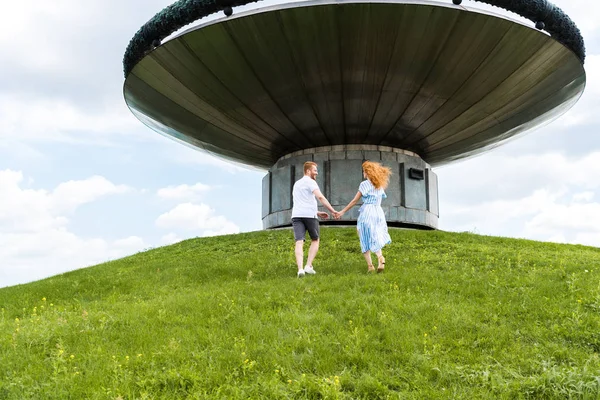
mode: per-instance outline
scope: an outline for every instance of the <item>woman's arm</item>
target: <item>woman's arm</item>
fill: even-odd
[[[336,218],[340,218],[343,214],[354,206],[359,201],[362,196],[362,192],[358,191],[355,196],[345,208],[344,206],[344,209],[337,213],[337,214]]]

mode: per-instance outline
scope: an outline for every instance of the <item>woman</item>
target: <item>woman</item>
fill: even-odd
[[[371,252],[375,253],[378,258],[378,262],[377,273],[383,272],[385,267],[385,259],[382,253],[382,248],[387,244],[391,243],[391,239],[389,235],[384,213],[381,204],[382,199],[387,197],[384,191],[388,184],[391,173],[390,169],[376,162],[365,161],[362,165],[363,171],[363,175],[366,180],[359,185],[359,189],[356,195],[344,209],[333,215],[338,219],[347,211],[353,207],[362,197],[363,203],[359,211],[359,217],[357,223],[357,228],[360,240],[361,250],[366,260],[369,274],[375,270],[372,261]]]

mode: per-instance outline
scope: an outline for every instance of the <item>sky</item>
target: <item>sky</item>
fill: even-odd
[[[4,19],[0,27],[0,245],[0,287],[21,284],[191,238],[261,230],[261,182],[265,172],[242,168],[177,143],[152,131],[136,119],[124,103],[122,61],[127,44],[139,28],[172,0],[58,0],[50,1],[22,0],[2,4]],[[600,3],[587,0],[554,0],[579,26],[586,44],[587,87],[579,102],[560,118],[483,155],[434,169],[439,179],[440,216],[438,229],[600,247],[600,116],[597,105],[600,93],[600,18]],[[465,0],[462,5],[506,14],[502,10]],[[261,2],[241,9],[263,7],[273,3]]]

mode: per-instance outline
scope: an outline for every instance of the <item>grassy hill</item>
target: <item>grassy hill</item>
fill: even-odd
[[[0,289],[0,399],[191,399],[214,398],[332,399],[381,398],[424,399],[600,398],[600,249],[596,248],[434,231],[391,230],[393,243],[386,248],[386,273],[368,276],[354,228],[322,228],[322,246],[314,266],[318,275],[296,279],[291,230],[266,231],[212,238],[194,239],[29,284]]]

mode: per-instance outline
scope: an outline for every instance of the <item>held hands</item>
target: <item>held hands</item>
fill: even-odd
[[[335,211],[330,214],[334,217],[332,218],[339,219],[343,217],[341,216],[345,214],[344,213],[343,211]],[[329,219],[329,214],[323,211],[319,211],[318,213],[317,211],[317,217],[324,219]]]
[[[329,219],[330,215],[326,212],[319,211],[318,213],[317,211],[317,216],[322,219]],[[345,212],[344,211],[338,212],[338,211],[331,212],[334,219],[339,219],[343,216]]]

